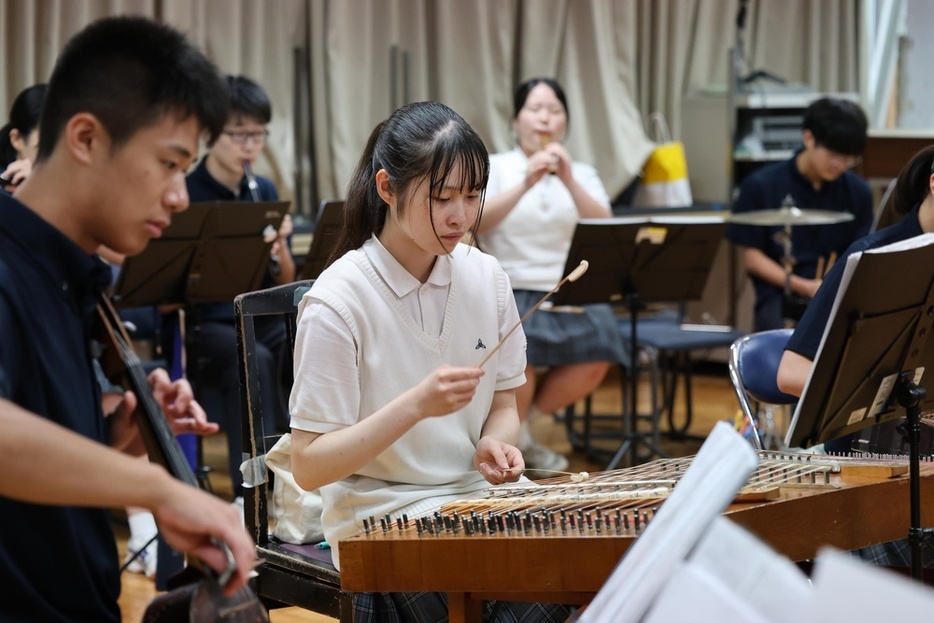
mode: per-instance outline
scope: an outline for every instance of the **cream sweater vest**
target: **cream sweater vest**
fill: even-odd
[[[360,249],[349,252],[324,272],[304,298],[321,301],[339,314],[355,338],[361,394],[360,419],[369,416],[408,388],[417,384],[440,365],[477,365],[500,340],[499,321],[507,306],[515,306],[508,279],[494,257],[460,244],[450,256],[440,256],[438,261],[452,261],[452,278],[440,338],[424,333]],[[485,367],[488,373],[482,378],[472,403],[458,413],[423,420],[353,476],[321,488],[324,506],[322,521],[325,537],[334,550],[335,565],[339,567],[339,541],[363,530],[363,519],[380,518],[389,513],[393,518],[405,511],[411,518],[437,508],[442,502],[490,486],[473,467],[474,452],[496,390],[516,388],[524,382],[524,369],[497,370],[498,353]],[[510,335],[511,346],[524,348],[524,334],[519,330]],[[327,365],[326,353],[322,353],[321,365]]]

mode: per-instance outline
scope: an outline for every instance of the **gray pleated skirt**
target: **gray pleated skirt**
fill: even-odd
[[[609,361],[613,363],[629,363],[628,344],[619,328],[619,321],[610,304],[593,304],[577,308],[584,311],[551,311],[540,308],[522,324],[527,338],[527,360],[530,365],[547,366],[595,361]],[[546,293],[526,290],[515,290],[514,293],[520,317],[535,305]]]

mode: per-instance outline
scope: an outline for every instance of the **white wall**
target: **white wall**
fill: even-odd
[[[929,0],[908,0],[907,35],[909,41],[903,61],[904,73],[901,77],[901,98],[899,108],[898,127],[906,129],[934,129],[934,80],[932,76],[934,61],[934,38],[931,33],[934,28],[934,3]]]

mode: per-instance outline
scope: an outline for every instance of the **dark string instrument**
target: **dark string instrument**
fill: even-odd
[[[161,464],[173,477],[193,487],[198,487],[198,482],[177,440],[161,407],[152,394],[143,365],[133,349],[123,324],[106,295],[100,297],[98,309],[104,348],[99,359],[103,370],[112,382],[117,382],[134,392],[138,400],[136,421],[151,461]],[[268,613],[248,585],[229,598],[223,594],[223,588],[236,570],[235,561],[226,543],[215,542],[227,557],[229,564],[222,573],[216,574],[206,566],[192,560],[177,582],[183,585],[154,599],[144,615],[144,623],[176,621],[222,621],[230,623],[268,622]]]

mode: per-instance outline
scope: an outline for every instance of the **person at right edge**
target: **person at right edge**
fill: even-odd
[[[779,209],[789,197],[795,207],[804,210],[820,210],[851,213],[854,219],[845,222],[819,225],[793,225],[791,236],[793,263],[788,281],[790,296],[785,301],[786,270],[783,262],[784,250],[782,239],[784,227],[729,223],[725,237],[740,247],[744,266],[755,287],[754,331],[782,328],[787,320],[795,321],[820,286],[822,273],[853,242],[869,232],[873,217],[873,204],[871,190],[866,182],[850,170],[859,163],[866,142],[867,120],[862,108],[848,100],[826,97],[815,101],[804,111],[801,146],[791,159],[762,167],[742,180],[732,208],[734,214],[763,210]]]
[[[777,384],[782,391],[799,397],[803,394],[841,283],[847,257],[853,253],[874,249],[928,233],[934,233],[934,145],[919,151],[900,172],[892,197],[890,209],[898,222],[862,238],[851,245],[829,273],[786,345],[777,373]],[[875,564],[899,568],[910,568],[910,550],[907,540],[898,540],[857,550],[858,556]],[[827,452],[848,453],[857,434],[851,434],[824,443]],[[929,569],[934,562],[930,548],[925,548],[924,566]]]

